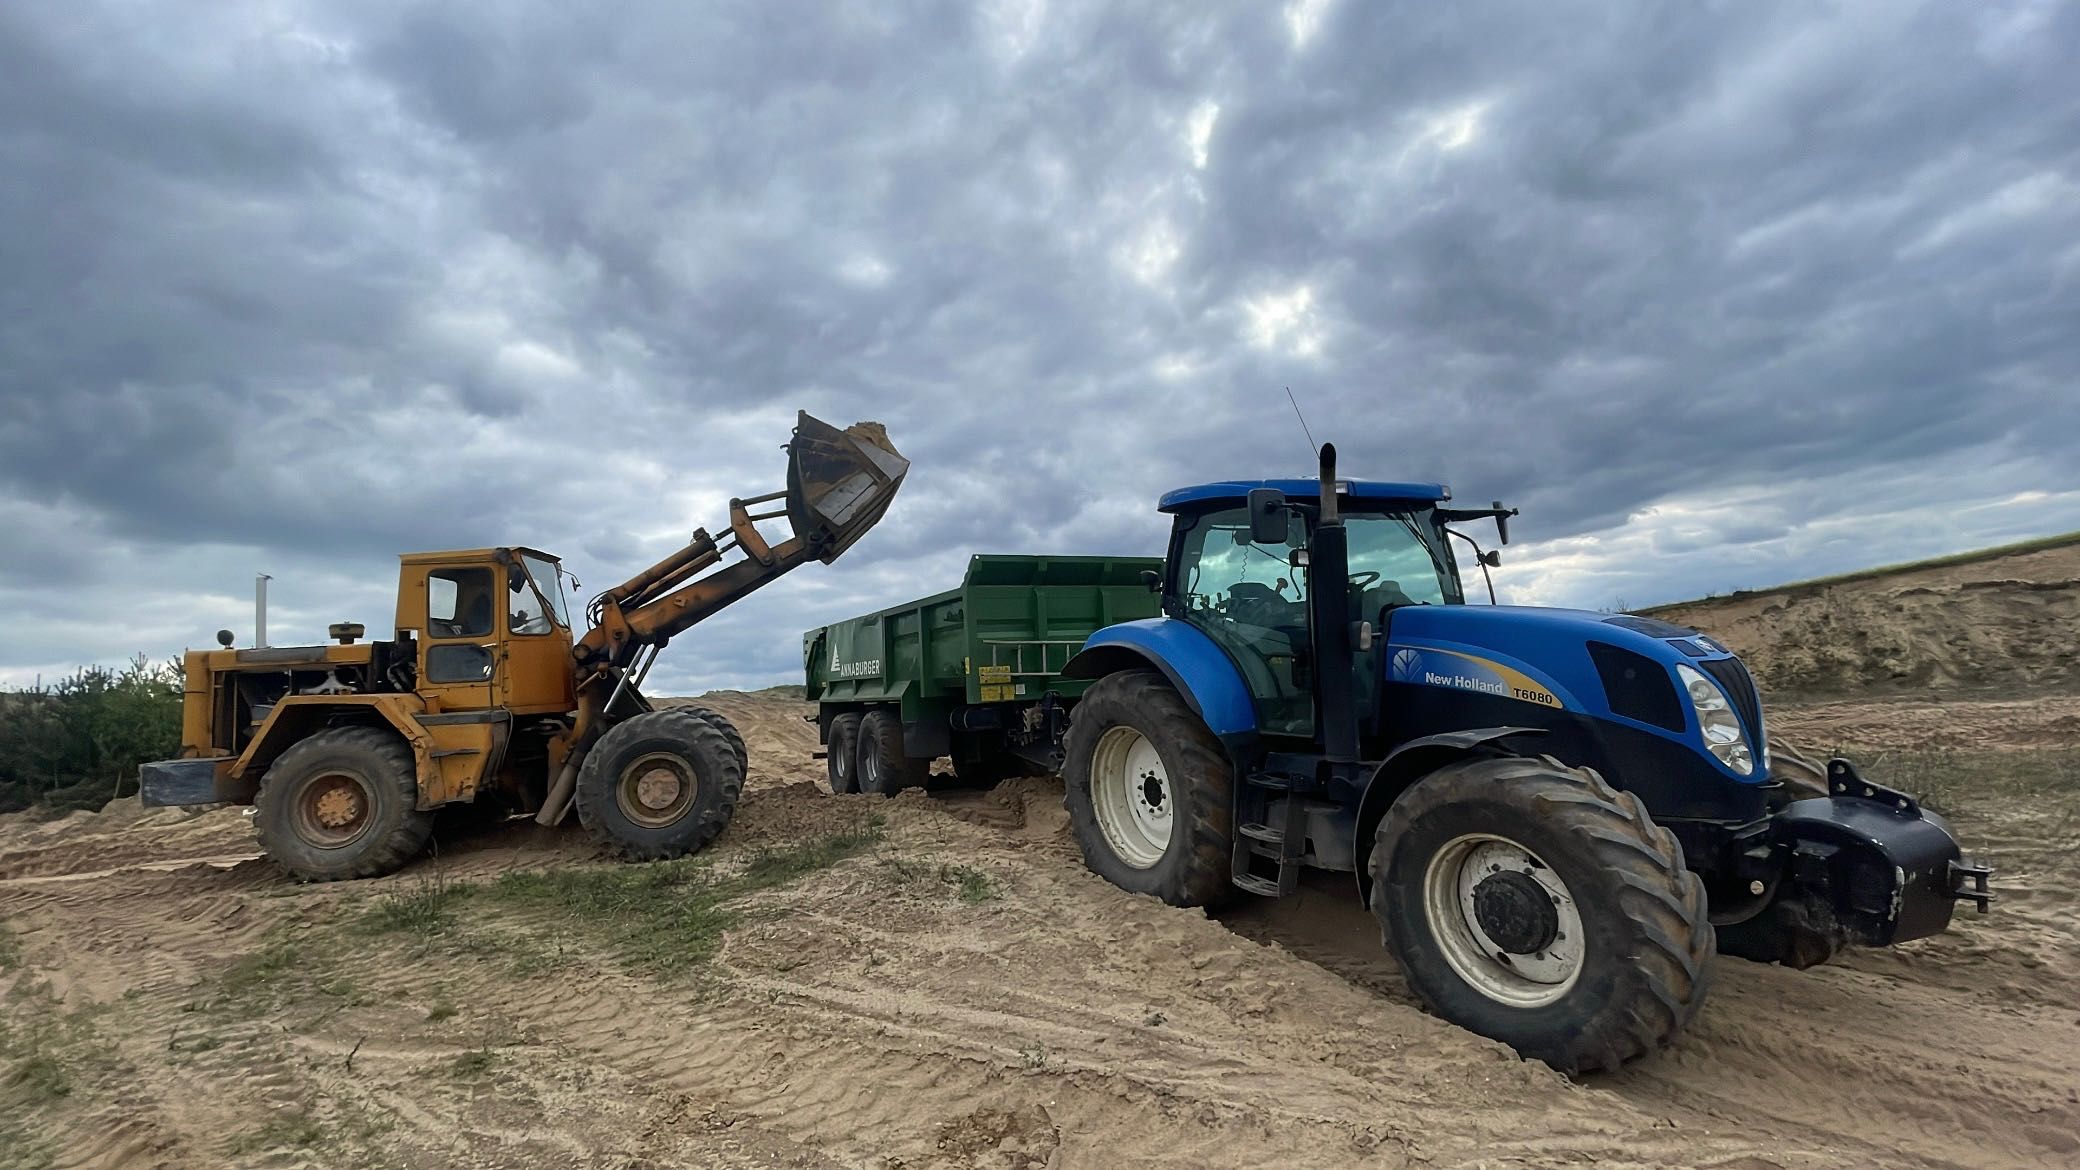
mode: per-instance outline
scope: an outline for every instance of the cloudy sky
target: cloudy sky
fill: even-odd
[[[557,550],[590,589],[619,580],[725,515],[727,498],[777,488],[792,412],[882,420],[916,468],[884,524],[834,567],[810,566],[673,644],[657,668],[666,690],[794,679],[802,628],[952,585],[971,551],[1159,552],[1158,492],[1199,479],[1305,472],[1310,455],[1282,386],[1355,475],[1446,480],[1461,498],[1523,507],[1499,582],[1507,601],[1636,606],[2080,527],[2080,6],[2055,2],[1616,4],[931,2],[530,4],[68,3],[0,4],[0,683],[209,642],[220,625],[250,636],[252,574],[273,573],[273,641],[315,640],[330,620],[389,621],[398,551],[514,542]]]

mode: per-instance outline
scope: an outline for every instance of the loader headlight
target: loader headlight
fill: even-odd
[[[1754,759],[1737,717],[1725,692],[1717,683],[1688,665],[1678,664],[1675,668],[1697,718],[1704,745],[1719,761],[1740,775],[1751,775],[1754,770]]]

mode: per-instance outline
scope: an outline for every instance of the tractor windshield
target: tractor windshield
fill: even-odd
[[[1458,574],[1439,528],[1425,513],[1391,512],[1383,513],[1345,513],[1351,588],[1360,598],[1359,613],[1376,622],[1380,611],[1389,606],[1413,604],[1457,604],[1463,600]]]

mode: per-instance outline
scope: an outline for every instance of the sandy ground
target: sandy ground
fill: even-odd
[[[462,925],[432,940],[354,932],[352,918],[383,898],[525,869],[598,866],[578,834],[511,828],[458,843],[396,877],[342,886],[296,886],[251,854],[250,824],[234,809],[191,815],[121,806],[50,822],[0,817],[0,1038],[0,1166],[969,1167],[1467,1166],[2022,1167],[2080,1164],[2080,908],[2073,816],[1995,795],[1959,819],[2002,867],[2003,906],[1937,939],[1802,974],[1725,960],[1703,1016],[1677,1047],[1616,1074],[1574,1082],[1414,1007],[1350,888],[1327,877],[1287,903],[1253,903],[1214,918],[1125,894],[1082,870],[1053,779],[1018,779],[989,792],[909,793],[892,803],[822,794],[798,703],[720,696],[751,742],[754,781],[737,821],[715,850],[723,868],[771,847],[883,819],[882,838],[865,853],[750,899],[752,913],[701,969],[667,976],[637,972],[578,933],[546,933],[507,907],[464,908]],[[964,899],[952,875],[979,872],[982,895]]]

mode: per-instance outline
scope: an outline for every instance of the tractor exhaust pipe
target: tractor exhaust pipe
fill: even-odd
[[[1347,530],[1340,518],[1334,444],[1325,442],[1320,449],[1320,491],[1319,514],[1309,557],[1309,594],[1315,638],[1316,682],[1324,755],[1329,764],[1354,764],[1358,758],[1359,742],[1353,678],[1355,665],[1349,595]]]

